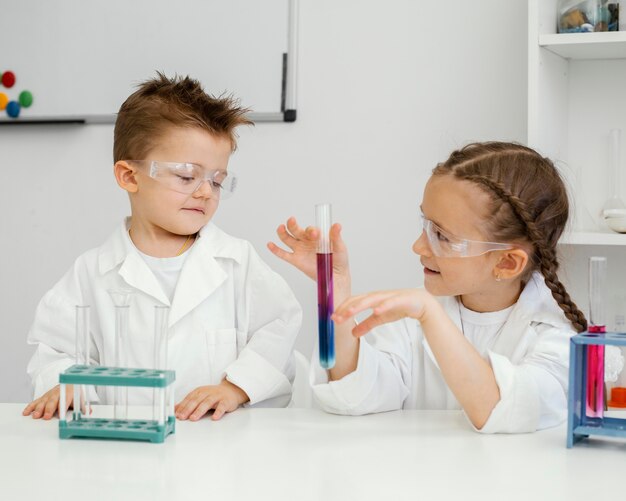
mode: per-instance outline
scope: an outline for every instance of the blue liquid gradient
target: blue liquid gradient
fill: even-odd
[[[335,366],[334,322],[330,318],[334,310],[333,299],[332,253],[323,254],[318,252],[317,259],[318,310],[319,355],[320,365],[327,370]]]

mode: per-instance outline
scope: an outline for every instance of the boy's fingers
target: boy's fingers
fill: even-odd
[[[220,401],[215,410],[212,416],[212,420],[216,421],[222,418],[225,413],[226,413],[227,409],[226,405],[224,401]]]
[[[38,400],[34,409],[32,416],[34,419],[39,419],[41,416],[43,412],[44,404],[41,400]]]
[[[25,407],[22,413],[23,416],[27,416],[31,414],[36,404],[36,402],[31,402]]]
[[[187,397],[176,407],[176,417],[180,419],[187,419],[189,415],[196,407],[196,402],[191,399]]]
[[[213,396],[209,396],[202,401],[201,401],[191,415],[189,419],[193,421],[200,419],[203,416],[212,408],[219,399]]]
[[[58,399],[50,398],[44,406],[43,417],[44,420],[48,420],[52,418],[57,408],[58,403]]]

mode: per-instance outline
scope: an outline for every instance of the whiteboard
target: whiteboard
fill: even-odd
[[[10,69],[17,76],[15,85],[8,89],[0,86],[0,90],[16,101],[21,90],[29,90],[35,98],[31,107],[22,109],[18,119],[12,119],[2,110],[0,121],[62,121],[76,118],[91,122],[112,122],[122,102],[134,91],[137,84],[163,71],[167,76],[188,75],[199,80],[207,92],[214,95],[232,94],[259,117],[276,115],[280,121],[285,108],[284,55],[289,52],[291,0],[0,0],[3,14],[0,18],[1,73]]]

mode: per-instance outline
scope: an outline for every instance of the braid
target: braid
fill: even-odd
[[[578,332],[586,331],[587,327],[587,321],[584,315],[571,299],[564,286],[558,278],[557,273],[559,265],[554,247],[547,244],[544,236],[537,226],[534,218],[526,203],[507,189],[503,183],[495,181],[483,175],[469,175],[462,178],[476,183],[485,187],[490,191],[496,194],[498,198],[510,206],[519,220],[524,224],[528,238],[533,245],[537,256],[537,263],[535,263],[539,268],[552,295],[559,306]]]

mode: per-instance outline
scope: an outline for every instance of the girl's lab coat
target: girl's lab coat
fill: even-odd
[[[211,223],[202,228],[183,265],[171,304],[155,277],[130,240],[125,222],[103,245],[80,256],[69,271],[41,300],[27,341],[38,346],[27,368],[33,381],[35,398],[58,384],[58,374],[74,363],[75,343],[75,305],[91,305],[91,359],[94,364],[115,365],[115,309],[107,290],[131,287],[134,291],[129,313],[129,330],[126,366],[154,368],[154,305],[169,305],[168,368],[176,371],[176,400],[180,400],[196,387],[217,384],[225,377],[248,393],[251,404],[287,405],[294,375],[293,346],[301,324],[301,308],[285,281],[263,262],[248,242],[229,236]],[[129,389],[130,403],[149,403],[152,395],[150,391]],[[113,387],[98,388],[98,398],[105,403],[113,403]]]
[[[501,332],[487,353],[500,391],[500,399],[481,431],[486,433],[501,432],[528,432],[558,424],[566,418],[569,354],[569,339],[575,332],[552,296],[541,275],[535,272],[514,307]],[[342,414],[362,414],[401,409],[461,409],[460,405],[446,384],[433,354],[417,322],[410,318],[380,327],[360,340],[358,364],[356,371],[339,380],[328,383],[327,374],[316,364],[312,364],[312,378],[314,395],[324,409],[330,412]],[[447,313],[461,330],[461,323],[457,297],[439,298]]]

